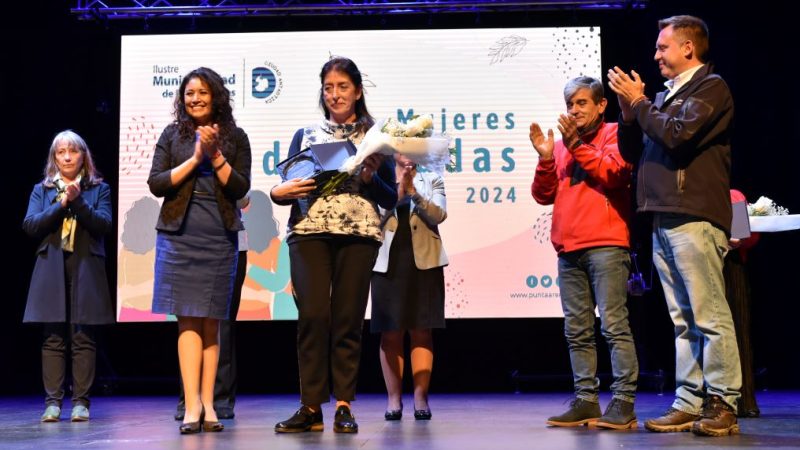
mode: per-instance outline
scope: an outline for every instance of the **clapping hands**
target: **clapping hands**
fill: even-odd
[[[202,162],[204,156],[211,158],[213,158],[219,149],[218,135],[219,137],[219,126],[215,124],[210,126],[198,126],[196,129],[196,135],[195,148],[193,156],[198,163]]]
[[[65,208],[68,203],[76,199],[81,193],[81,188],[79,182],[74,182],[65,186],[64,194],[61,199],[61,206]]]

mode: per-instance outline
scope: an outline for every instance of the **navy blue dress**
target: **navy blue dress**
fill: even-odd
[[[181,229],[176,232],[158,231],[156,250],[154,293],[152,309],[153,313],[172,314],[178,316],[201,317],[228,319],[231,298],[234,284],[238,252],[237,233],[226,230],[214,194],[215,177],[209,161],[205,160],[199,168],[192,194]]]

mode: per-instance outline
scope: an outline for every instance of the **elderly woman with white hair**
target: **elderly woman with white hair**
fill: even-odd
[[[42,367],[44,387],[46,392],[46,409],[41,418],[41,422],[56,422],[60,420],[63,399],[68,344],[71,351],[72,371],[72,404],[71,421],[76,422],[89,420],[89,392],[95,377],[96,346],[93,325],[113,323],[114,315],[105,268],[104,236],[112,230],[112,210],[109,186],[104,182],[95,168],[89,148],[81,137],[72,131],[67,130],[57,134],[52,142],[44,172],[44,179],[33,187],[23,225],[24,231],[39,242],[36,251],[36,259],[29,290],[23,322],[43,323]]]

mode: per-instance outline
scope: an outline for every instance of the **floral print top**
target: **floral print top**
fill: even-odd
[[[294,210],[289,222],[289,237],[296,235],[327,234],[357,236],[372,239],[380,242],[382,238],[378,206],[368,193],[368,186],[356,175],[348,179],[337,188],[333,195],[308,197],[306,201],[299,204],[300,214],[296,215]],[[312,145],[333,142],[348,139],[358,146],[365,133],[357,131],[356,124],[337,124],[324,119],[317,124],[302,129],[302,139],[299,149],[306,149]]]

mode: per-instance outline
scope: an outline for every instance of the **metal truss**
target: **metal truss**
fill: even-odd
[[[326,16],[443,13],[465,13],[558,10],[616,10],[644,8],[649,0],[608,0],[604,1],[568,0],[513,1],[503,0],[474,1],[456,0],[404,1],[380,0],[349,0],[327,1],[289,0],[280,1],[192,0],[78,0],[71,13],[85,20],[160,19],[201,17],[206,18],[284,16]]]

